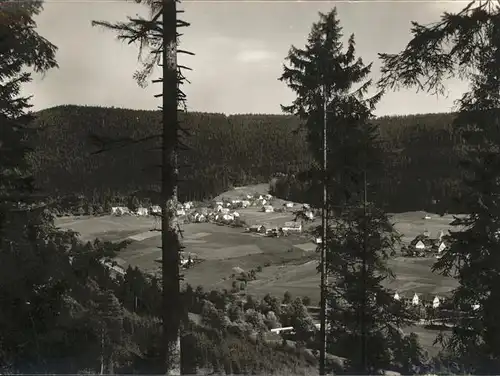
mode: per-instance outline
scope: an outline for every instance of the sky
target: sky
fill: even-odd
[[[192,25],[184,30],[180,48],[194,52],[195,56],[179,56],[179,63],[190,67],[194,70],[186,73],[190,83],[183,88],[188,97],[188,111],[231,113],[281,113],[280,105],[290,104],[296,96],[278,77],[282,74],[284,60],[291,45],[303,48],[313,23],[319,20],[318,12],[327,12],[336,6],[346,37],[354,32],[358,55],[367,63],[373,62],[372,76],[375,81],[380,75],[379,52],[396,53],[403,49],[410,38],[410,22],[428,23],[438,20],[443,11],[458,11],[467,4],[461,1],[442,2],[434,1],[360,1],[354,2],[274,1],[265,2],[247,1],[184,1],[179,7],[186,12],[181,16]],[[114,32],[91,26],[91,20],[124,21],[127,16],[148,15],[146,7],[124,0],[52,1],[46,0],[43,11],[36,19],[39,33],[58,47],[56,58],[60,67],[42,75],[34,75],[32,82],[23,88],[23,94],[34,95],[32,102],[35,110],[66,104],[91,105],[140,109],[156,109],[161,99],[152,96],[160,92],[159,84],[151,84],[144,89],[139,87],[132,77],[135,70],[139,67],[137,46],[125,44],[117,40]],[[379,116],[384,115],[443,112],[451,111],[455,102],[467,88],[466,84],[457,80],[449,80],[447,96],[438,98],[412,89],[386,93],[380,102],[375,113]]]

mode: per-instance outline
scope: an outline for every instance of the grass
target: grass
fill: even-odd
[[[272,238],[244,233],[242,228],[233,228],[205,223],[183,225],[185,251],[193,253],[203,260],[199,265],[184,272],[184,280],[194,286],[202,285],[206,290],[217,288],[231,289],[233,268],[238,266],[247,272],[260,266],[263,270],[257,273],[257,280],[249,282],[247,286],[247,293],[261,297],[268,293],[281,297],[287,290],[294,296],[309,296],[314,304],[318,304],[319,298],[316,246],[297,236],[278,238]],[[58,218],[55,223],[62,228],[72,229],[79,232],[83,240],[92,240],[98,237],[104,240],[117,241],[132,238],[132,243],[118,256],[122,264],[136,266],[147,271],[157,270],[159,264],[154,261],[161,257],[159,232],[149,232],[156,226],[153,218],[125,216],[121,217],[104,216],[99,217]],[[435,260],[398,257],[390,261],[390,265],[396,275],[396,279],[387,283],[387,287],[397,291],[402,296],[411,297],[415,293],[430,295],[444,295],[455,287],[456,283],[453,279],[440,276],[431,272],[431,266]],[[447,232],[452,216],[441,217],[431,214],[431,219],[424,219],[425,212],[398,213],[392,217],[396,228],[402,235],[402,241],[407,244],[416,236],[427,230],[433,238],[441,231]],[[257,207],[237,210],[249,225],[259,223],[275,226],[294,219],[292,213],[260,213]],[[417,333],[425,350],[435,356],[437,349],[432,345],[438,331],[417,327],[407,328],[407,332]],[[239,198],[242,194],[267,193],[260,185],[255,188],[237,189],[221,196],[231,198]]]

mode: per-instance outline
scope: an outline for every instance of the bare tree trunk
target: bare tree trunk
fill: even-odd
[[[104,331],[105,330],[101,329],[101,340],[100,359],[100,375],[103,375],[104,373]]]
[[[163,295],[163,331],[165,351],[165,373],[169,375],[180,375],[180,347],[179,335],[180,319],[179,315],[181,302],[180,297],[179,253],[180,247],[177,231],[176,207],[177,203],[177,183],[178,177],[177,156],[178,120],[177,114],[178,100],[177,58],[177,36],[176,32],[177,22],[176,0],[163,0],[163,36],[162,69],[163,76],[162,101],[163,126],[162,141],[162,229],[162,273]]]

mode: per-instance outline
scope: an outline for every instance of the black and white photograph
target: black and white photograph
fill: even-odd
[[[377,0],[0,0],[0,373],[16,375],[167,375],[171,376],[290,375],[499,375],[500,367],[500,1]]]

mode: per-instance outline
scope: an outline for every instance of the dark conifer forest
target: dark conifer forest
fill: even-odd
[[[102,202],[117,196],[127,196],[135,192],[148,196],[154,200],[154,195],[146,192],[159,190],[159,139],[153,137],[160,132],[161,112],[98,107],[60,106],[38,112],[34,127],[40,128],[32,145],[37,145],[31,159],[34,167],[37,186],[45,193],[56,196],[79,194],[95,201]],[[223,114],[194,112],[183,115],[182,125],[186,132],[185,145],[179,156],[180,182],[179,196],[180,200],[202,200],[211,198],[232,187],[272,181],[271,190],[278,197],[307,203],[309,186],[297,177],[309,167],[312,160],[303,130],[298,119],[288,115],[265,115],[247,114],[227,116]],[[451,128],[453,114],[420,114],[404,116],[385,116],[377,119],[385,149],[384,170],[374,181],[370,181],[372,199],[391,212],[418,210],[458,212],[454,204],[460,175],[459,166],[459,143]],[[129,140],[145,140],[121,148],[118,140],[113,150],[95,154],[101,147],[92,140],[91,135]]]

